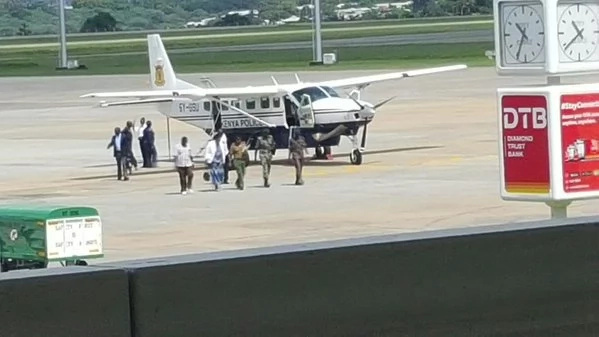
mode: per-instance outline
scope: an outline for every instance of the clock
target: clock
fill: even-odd
[[[559,44],[559,62],[593,62],[599,60],[599,52],[598,48],[599,40],[599,5],[591,2],[577,3],[560,3],[557,7],[558,20],[557,31],[557,37]]]
[[[505,2],[500,10],[501,15],[500,20],[501,48],[502,58],[504,65],[510,66],[536,64],[544,64],[545,60],[545,33],[543,15],[543,8],[541,3],[515,3]]]

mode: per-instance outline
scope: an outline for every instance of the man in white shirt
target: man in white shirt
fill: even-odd
[[[192,188],[193,172],[193,159],[191,149],[188,143],[187,137],[182,137],[180,144],[177,144],[175,152],[175,165],[179,174],[181,190],[181,194],[185,195],[193,192]]]
[[[143,143],[144,130],[146,129],[146,122],[145,117],[140,118],[140,123],[139,127],[135,128],[135,132],[137,133],[139,142],[140,150],[143,160],[144,164],[145,162],[146,164],[148,155]]]
[[[220,190],[220,185],[224,182],[225,172],[226,170],[224,166],[227,158],[228,158],[228,150],[225,136],[223,132],[217,132],[209,142],[206,147],[205,156],[206,163],[210,170],[210,175],[216,191]]]
[[[220,145],[222,149],[226,149],[225,152],[225,161],[223,165],[224,173],[224,177],[223,184],[228,184],[229,176],[230,158],[228,155],[228,148],[229,148],[226,134],[224,133],[222,129],[221,129],[216,133],[220,134]]]

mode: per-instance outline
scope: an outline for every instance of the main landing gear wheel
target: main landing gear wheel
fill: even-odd
[[[355,165],[361,165],[362,161],[362,153],[358,150],[360,149],[354,149],[350,154],[350,162]]]

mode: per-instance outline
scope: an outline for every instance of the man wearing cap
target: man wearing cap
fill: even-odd
[[[304,153],[307,153],[307,145],[304,137],[297,131],[293,133],[293,137],[291,138],[289,143],[290,155],[291,160],[295,168],[296,178],[295,185],[303,185],[304,183],[302,176],[303,167],[304,163]]]
[[[273,151],[275,148],[275,142],[273,137],[270,133],[268,129],[264,129],[261,133],[257,140],[257,147],[259,151],[260,160],[262,168],[264,184],[266,188],[270,187],[269,178],[270,173],[271,169],[271,164],[273,155]]]

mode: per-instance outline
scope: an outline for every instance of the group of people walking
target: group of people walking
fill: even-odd
[[[205,161],[209,170],[204,175],[204,180],[211,182],[215,190],[220,191],[222,184],[228,184],[229,176],[228,172],[230,167],[234,168],[237,174],[235,185],[239,190],[245,190],[245,181],[246,169],[250,162],[249,147],[240,137],[236,137],[229,148],[226,134],[220,129],[208,143],[205,152]],[[128,181],[133,167],[137,170],[138,164],[132,150],[133,138],[133,133],[137,134],[141,153],[143,158],[143,167],[156,167],[157,157],[155,142],[155,136],[151,121],[147,121],[142,117],[138,128],[131,121],[127,121],[125,128],[115,127],[113,135],[107,149],[112,148],[117,167],[117,179]],[[179,177],[181,194],[192,193],[194,160],[192,151],[187,137],[182,137],[181,142],[175,147],[175,164]],[[276,149],[275,139],[268,129],[264,129],[260,134],[256,143],[262,169],[263,185],[266,189],[271,186],[270,179],[272,159]],[[294,133],[289,144],[290,158],[294,165],[296,174],[295,185],[303,185],[302,173],[304,162],[304,155],[307,151],[305,139],[298,133]]]
[[[228,184],[228,168],[231,164],[237,174],[235,185],[240,190],[244,190],[246,169],[250,161],[248,145],[240,137],[236,137],[229,149],[226,134],[221,130],[216,132],[206,146],[205,161],[209,169],[204,175],[204,180],[210,181],[217,192],[221,189],[222,184]],[[182,137],[181,143],[177,145],[175,153],[175,163],[179,176],[182,195],[193,192],[192,188],[193,178],[193,161],[192,152],[189,146],[187,137]],[[257,140],[257,147],[261,161],[264,188],[270,187],[270,178],[272,159],[277,146],[273,137],[266,128],[261,133]],[[307,152],[305,139],[300,135],[295,133],[290,142],[290,158],[293,162],[296,172],[295,185],[303,185],[302,173],[303,169],[304,153]]]
[[[132,121],[127,121],[125,126],[121,131],[121,127],[115,127],[113,136],[106,149],[113,148],[113,156],[115,159],[117,167],[117,179],[127,181],[132,172],[132,168],[138,169],[138,163],[133,153],[132,147],[133,143],[133,133],[136,132],[138,137],[141,152],[143,159],[143,167],[148,168],[155,167],[157,160],[157,153],[155,145],[155,136],[151,121],[147,121],[142,117],[140,120],[140,126],[136,129]]]

